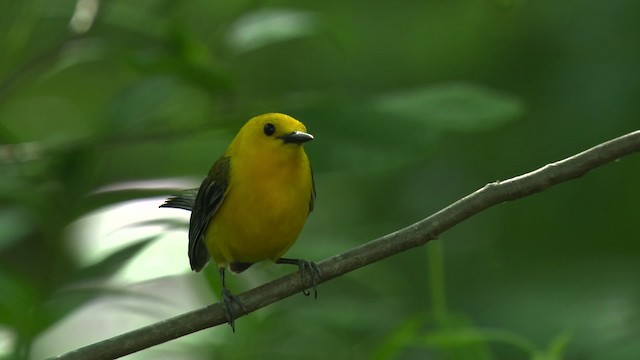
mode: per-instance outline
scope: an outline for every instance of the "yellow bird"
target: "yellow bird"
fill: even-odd
[[[306,279],[305,273],[310,273],[311,285],[317,298],[316,286],[320,275],[315,263],[300,259],[291,259],[282,257],[296,240],[314,206],[315,188],[310,163],[302,144],[314,139],[301,122],[287,115],[278,113],[269,113],[254,117],[243,126],[225,152],[214,164],[198,189],[187,190],[184,194],[171,197],[161,206],[191,210],[188,253],[192,270],[198,272],[213,258],[218,268],[222,284],[222,300],[228,322],[235,331],[232,301],[244,310],[244,306],[225,286],[225,268],[235,273],[240,273],[255,263],[267,259],[280,264],[293,264],[298,266],[302,280]]]

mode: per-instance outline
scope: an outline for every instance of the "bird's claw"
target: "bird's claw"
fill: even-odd
[[[248,312],[244,305],[238,297],[234,295],[225,287],[223,287],[221,292],[222,298],[222,303],[227,321],[232,328],[232,330],[235,334],[235,320],[236,316],[234,314],[234,303],[238,305],[245,315]]]
[[[317,264],[311,261],[300,259],[281,258],[275,261],[279,264],[284,264],[297,265],[298,267],[301,282],[305,288],[302,292],[306,296],[311,295],[307,288],[313,288],[314,296],[317,300],[317,285],[321,279],[321,273],[320,269]],[[307,284],[307,272],[311,280],[311,285]]]
[[[321,275],[320,269],[315,262],[304,260],[300,260],[298,264],[301,281],[305,287],[302,292],[305,296],[309,296],[310,292],[306,289],[312,288],[314,292],[314,298],[317,299],[317,285]],[[308,273],[312,283],[309,286],[306,281],[307,276],[306,275]]]

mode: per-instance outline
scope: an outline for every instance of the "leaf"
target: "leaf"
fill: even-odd
[[[237,53],[241,53],[250,51],[276,43],[312,35],[316,33],[318,29],[318,20],[316,15],[310,12],[286,9],[269,9],[267,10],[260,10],[249,13],[241,17],[234,23],[230,27],[227,37],[227,43]]]
[[[418,340],[416,345],[420,345],[428,347],[446,348],[457,347],[471,344],[493,342],[507,344],[520,349],[532,356],[538,352],[537,347],[529,340],[515,333],[503,330],[495,329],[469,328],[459,328],[461,329],[441,330],[437,330],[428,332]]]
[[[491,89],[477,85],[462,83],[451,83],[442,85],[419,88],[385,95],[376,99],[372,107],[378,111],[410,120],[425,122],[432,126],[443,130],[466,131],[484,130],[502,125],[513,120],[524,113],[524,105],[521,100],[513,96],[501,93]]]
[[[122,268],[127,262],[141,251],[152,241],[159,237],[159,235],[154,235],[138,241],[116,251],[99,262],[84,268],[78,270],[74,275],[67,283],[70,284],[81,282],[85,282],[107,278]]]
[[[539,353],[535,355],[534,360],[563,360],[565,350],[571,339],[571,335],[565,332],[558,335],[553,339],[548,348],[545,352]]]
[[[10,272],[6,272],[0,268],[0,288],[2,291],[2,296],[0,296],[0,324],[6,324],[12,327],[21,328],[28,327],[32,324],[27,323],[25,314],[31,309],[35,307],[39,299],[37,291],[28,280]]]
[[[0,209],[0,253],[4,250],[14,245],[28,234],[32,229],[30,215],[20,209],[12,208],[5,209]]]
[[[84,199],[84,202],[78,205],[74,215],[80,217],[88,213],[101,209],[101,208],[128,201],[159,196],[167,196],[168,192],[167,190],[159,189],[139,189],[128,189],[113,191],[104,191],[94,192]]]
[[[118,134],[125,134],[133,132],[142,132],[146,130],[151,122],[156,122],[161,113],[162,105],[169,101],[172,96],[174,96],[179,86],[175,78],[168,76],[155,76],[143,79],[125,89],[122,93],[113,100],[109,112],[109,119],[112,126],[112,130]]]
[[[188,221],[177,220],[173,219],[161,218],[163,219],[156,219],[141,221],[114,229],[113,231],[108,234],[114,233],[123,229],[134,227],[153,226],[163,226],[169,229],[188,229],[189,225]]]
[[[415,315],[408,318],[378,346],[372,357],[379,360],[396,358],[401,349],[412,343],[419,333],[425,322],[424,316]]]
[[[43,315],[41,322],[41,331],[49,327],[80,308],[87,303],[96,298],[108,296],[125,296],[132,298],[157,302],[164,301],[159,297],[141,293],[126,289],[105,287],[103,286],[82,286],[84,287],[71,288],[62,290],[53,295],[42,307],[40,310]]]

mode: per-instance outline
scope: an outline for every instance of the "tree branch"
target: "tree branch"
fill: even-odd
[[[409,249],[423,245],[448,229],[470,217],[490,207],[504,202],[518,199],[544,190],[552,186],[581,176],[593,169],[624,156],[640,151],[640,130],[639,130],[601,144],[563,160],[549,164],[537,170],[503,181],[497,181],[489,184],[423,220],[400,230],[369,242],[318,263],[322,276],[321,283],[359,268]],[[225,316],[220,304],[216,303],[94,344],[86,346],[57,357],[58,360],[82,359],[113,359],[204,329],[225,323]],[[249,313],[297,293],[303,290],[304,286],[298,273],[293,273],[243,293],[239,297]]]

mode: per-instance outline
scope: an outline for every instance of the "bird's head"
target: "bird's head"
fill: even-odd
[[[312,135],[308,133],[304,124],[297,120],[287,115],[279,113],[267,113],[253,118],[244,125],[238,133],[229,150],[251,149],[260,152],[280,151],[281,152],[295,152],[302,151],[302,144],[315,139]]]

